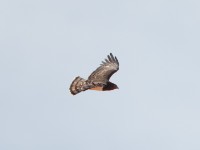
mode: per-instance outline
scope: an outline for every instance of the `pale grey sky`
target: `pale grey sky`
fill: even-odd
[[[64,0],[50,1],[46,0],[22,1],[9,0],[0,2],[0,66],[1,70],[0,87],[0,150],[56,150],[134,150],[200,150],[200,67],[200,2],[196,0],[176,0],[172,1],[156,0],[138,0],[134,1],[130,0],[121,1],[107,0],[96,1],[88,0],[83,1],[79,0],[72,1]],[[101,62],[111,52],[117,57],[120,63],[120,70],[110,79],[121,89],[110,92],[103,92],[87,91],[74,96],[69,93],[68,89],[74,77],[79,76],[86,78]]]

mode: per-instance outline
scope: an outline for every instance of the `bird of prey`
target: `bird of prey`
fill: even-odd
[[[70,89],[71,94],[75,95],[81,92],[89,89],[90,90],[104,91],[108,91],[116,89],[118,89],[118,86],[115,84],[109,81],[110,77],[116,72],[119,70],[119,63],[117,57],[114,57],[112,53],[109,53],[111,54],[107,56],[108,58],[101,62],[103,63],[94,71],[91,74],[88,78],[87,80],[80,77],[79,76],[74,79],[71,84]]]

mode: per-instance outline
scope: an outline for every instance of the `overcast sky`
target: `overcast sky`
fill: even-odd
[[[123,1],[117,0],[103,0],[99,1],[85,0],[76,0],[72,1],[66,0],[9,0],[0,2],[0,134],[0,150],[7,150],[129,150],[200,150],[200,2],[196,0],[127,0]],[[77,76],[87,78],[90,73],[98,67],[101,62],[111,52],[117,57],[120,63],[120,70],[112,76],[111,81],[118,85],[119,89],[109,92],[86,91],[75,96],[71,95],[68,89],[73,79]]]

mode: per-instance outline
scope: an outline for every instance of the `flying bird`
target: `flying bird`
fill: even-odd
[[[111,54],[107,56],[108,58],[101,62],[103,63],[94,71],[91,74],[88,78],[87,80],[80,77],[79,76],[74,79],[71,84],[70,89],[71,94],[75,95],[81,92],[89,89],[90,90],[104,91],[108,91],[116,89],[118,89],[118,86],[115,84],[109,81],[110,77],[116,72],[119,70],[119,63],[117,57],[114,57],[112,53],[109,53]]]

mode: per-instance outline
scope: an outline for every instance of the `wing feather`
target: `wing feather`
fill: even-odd
[[[101,62],[103,63],[93,72],[92,73],[88,78],[89,81],[95,84],[98,84],[99,83],[103,85],[106,85],[112,75],[119,70],[119,63],[117,57],[114,57],[112,53],[109,53],[111,54],[107,56],[108,58]]]

